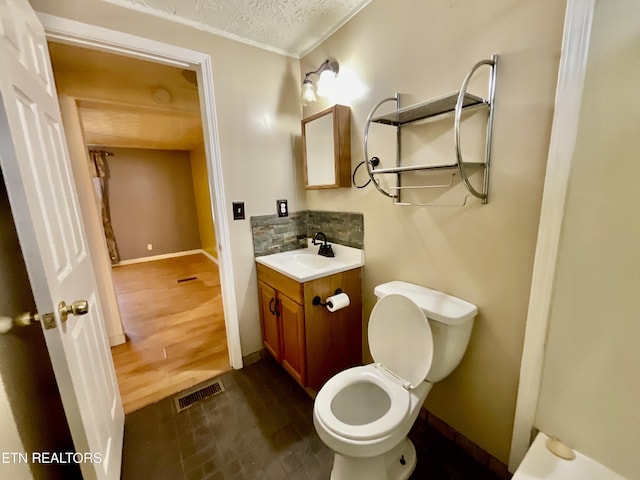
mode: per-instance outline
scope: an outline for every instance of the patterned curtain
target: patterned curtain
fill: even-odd
[[[107,247],[112,265],[119,263],[120,257],[116,241],[111,222],[109,205],[108,184],[109,172],[107,160],[107,156],[112,154],[101,150],[90,150],[91,167],[95,192],[101,212]]]

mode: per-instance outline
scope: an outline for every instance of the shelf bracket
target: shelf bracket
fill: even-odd
[[[490,59],[481,60],[474,65],[471,70],[465,78],[460,89],[455,109],[454,122],[454,137],[456,160],[462,181],[469,192],[476,197],[481,199],[483,204],[486,204],[488,200],[489,176],[491,153],[491,146],[493,119],[497,55],[493,55]],[[464,168],[464,163],[462,159],[460,136],[460,124],[462,113],[464,99],[468,85],[473,75],[478,69],[485,65],[490,66],[491,70],[489,84],[489,94],[487,100],[489,106],[487,124],[483,185],[482,192],[478,192],[471,184]]]
[[[397,198],[397,195],[389,193],[382,188],[379,183],[374,177],[374,173],[371,166],[368,155],[368,149],[367,147],[368,143],[369,129],[374,115],[378,108],[387,102],[392,101],[398,103],[398,96],[388,97],[382,100],[375,105],[370,112],[366,121],[364,133],[363,147],[364,149],[365,165],[369,176],[375,188],[384,195],[391,198]]]

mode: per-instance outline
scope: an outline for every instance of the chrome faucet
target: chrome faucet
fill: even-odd
[[[321,231],[315,233],[312,239],[312,245],[318,245],[323,241],[317,241],[319,236],[323,238],[324,243],[320,245],[319,249],[318,254],[319,255],[327,257],[335,257],[335,255],[330,244],[328,244],[326,235]]]

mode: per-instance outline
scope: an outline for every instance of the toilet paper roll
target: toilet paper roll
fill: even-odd
[[[327,309],[331,312],[334,312],[350,305],[350,300],[349,295],[343,292],[329,297],[325,301]]]

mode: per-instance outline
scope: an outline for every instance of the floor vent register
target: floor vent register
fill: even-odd
[[[180,412],[192,406],[205,399],[223,392],[224,388],[222,384],[218,379],[207,384],[198,386],[194,388],[187,390],[182,394],[175,398],[175,403],[177,412]]]

